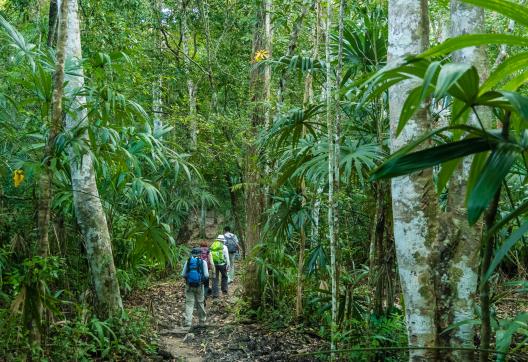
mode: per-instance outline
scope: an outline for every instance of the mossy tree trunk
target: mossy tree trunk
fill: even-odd
[[[399,273],[404,300],[409,345],[419,347],[434,347],[436,342],[435,317],[436,300],[431,285],[433,274],[429,264],[432,254],[432,245],[435,239],[435,230],[434,223],[437,206],[431,170],[425,170],[414,174],[393,178],[392,183],[394,233]],[[388,61],[394,62],[407,53],[421,54],[429,45],[429,33],[428,8],[426,0],[389,0],[389,36]],[[391,151],[396,151],[413,139],[431,129],[427,109],[420,109],[410,120],[400,135],[395,136],[400,114],[406,98],[410,91],[418,85],[415,80],[407,80],[392,87],[389,93],[390,125],[391,133]],[[435,359],[435,353],[430,350],[410,350],[410,361],[430,361]]]

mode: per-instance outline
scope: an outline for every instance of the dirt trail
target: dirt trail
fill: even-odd
[[[159,360],[196,362],[203,361],[314,361],[314,358],[294,358],[293,354],[318,350],[323,343],[319,340],[313,337],[301,334],[290,328],[279,331],[270,331],[257,323],[249,322],[242,323],[236,319],[240,301],[238,297],[241,291],[237,277],[230,287],[228,296],[221,296],[217,299],[208,298],[206,302],[207,318],[207,327],[203,329],[197,329],[193,328],[189,331],[182,329],[184,297],[184,283],[180,280],[171,280],[160,282],[145,290],[133,294],[129,299],[129,305],[141,305],[149,308],[156,321],[158,333],[160,337]],[[195,309],[193,325],[197,325],[197,318]]]

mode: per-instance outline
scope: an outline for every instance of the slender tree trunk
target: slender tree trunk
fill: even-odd
[[[301,32],[304,19],[309,10],[313,8],[315,1],[313,1],[311,7],[304,6],[301,13],[298,17],[294,23],[290,37],[287,51],[286,56],[289,57],[293,56],[296,49],[299,36],[300,32]],[[277,113],[281,113],[282,106],[284,103],[284,95],[288,79],[288,73],[287,69],[283,70],[283,71],[279,80],[279,84],[277,92]]]
[[[480,346],[481,351],[479,358],[480,362],[487,362],[489,359],[489,352],[487,351],[490,347],[491,341],[491,316],[490,309],[491,305],[490,296],[490,286],[488,280],[481,287],[480,295],[481,315]],[[486,273],[489,268],[493,254],[493,250],[496,240],[496,236],[494,235],[483,243],[482,248],[481,280],[483,280]],[[486,234],[491,229],[495,222],[497,216],[500,199],[501,187],[496,192],[493,200],[484,217]],[[503,122],[502,136],[507,141],[509,137],[509,130],[511,113],[507,113]]]
[[[403,292],[409,345],[417,347],[434,347],[436,338],[435,321],[435,297],[432,289],[433,273],[429,265],[432,254],[431,247],[434,242],[436,233],[434,221],[437,208],[431,169],[408,175],[392,179],[394,234],[400,279]],[[426,0],[389,0],[389,43],[388,54],[389,62],[394,62],[407,53],[421,54],[428,46],[429,36],[428,8]],[[413,139],[427,132],[430,126],[427,110],[423,109],[418,111],[397,138],[395,134],[399,119],[406,97],[417,84],[415,80],[407,80],[392,87],[389,93],[390,125],[391,131],[391,151],[396,151]],[[410,350],[410,361],[433,361],[436,357],[434,352],[427,350]]]
[[[206,238],[206,220],[207,210],[205,202],[205,200],[201,200],[200,214],[199,233],[199,237],[202,238]]]
[[[371,238],[370,272],[369,277],[369,283],[374,290],[373,309],[374,314],[379,317],[387,313],[390,309],[392,305],[393,289],[393,270],[394,264],[392,239],[390,233],[391,228],[390,217],[390,184],[384,180],[379,182],[375,182],[373,186],[375,203],[375,214]]]
[[[98,304],[98,315],[103,318],[120,312],[123,307],[113,258],[111,241],[105,215],[97,188],[95,171],[91,154],[76,155],[70,148],[71,171],[74,205],[78,224],[82,233]],[[66,55],[79,62],[82,58],[80,32],[77,1],[69,1],[68,10],[68,35],[66,49]],[[87,111],[84,107],[86,101],[84,96],[77,94],[66,117],[66,129],[70,131],[79,127],[87,126]],[[76,73],[67,76],[68,83],[66,91],[72,96],[84,87],[84,79],[82,67],[79,63],[79,68]],[[87,133],[83,136],[88,143]]]
[[[159,132],[163,127],[163,123],[162,119],[163,109],[162,93],[163,83],[162,72],[164,67],[163,64],[163,42],[161,38],[162,36],[159,31],[155,32],[154,40],[158,53],[158,64],[157,68],[159,73],[156,80],[153,82],[152,93],[153,128],[154,133]],[[162,19],[163,13],[163,0],[156,0],[154,8],[157,13],[159,21],[158,27],[161,28],[163,25]]]
[[[68,17],[68,0],[62,0],[60,12],[60,20],[57,50],[56,66],[53,81],[52,107],[51,116],[50,129],[46,146],[44,160],[39,182],[40,194],[38,216],[39,241],[38,248],[38,255],[44,258],[48,257],[50,248],[49,239],[50,210],[52,197],[52,187],[51,182],[52,178],[51,165],[51,160],[54,156],[54,144],[61,127],[62,107],[62,101],[64,90],[64,73],[65,57],[66,37],[67,33],[66,28]],[[44,317],[44,307],[42,301],[44,294],[44,286],[40,284],[35,287],[39,289],[39,296],[36,302],[36,316],[32,322],[31,331],[31,338],[35,344],[41,345],[41,337],[42,321]],[[49,5],[57,7],[57,3]],[[57,14],[57,8],[54,13]]]
[[[300,232],[300,236],[299,253],[297,269],[297,277],[296,300],[295,317],[299,320],[302,314],[303,307],[304,271],[306,240],[306,233],[305,226],[303,225]],[[319,57],[319,24],[320,10],[319,1],[315,0],[312,5],[316,11],[316,22],[313,34],[312,56],[314,59]],[[313,91],[313,75],[310,71],[305,78],[304,87],[304,93],[303,106],[306,107],[313,103],[314,96]],[[292,44],[296,44],[296,40],[294,41],[291,39],[297,39],[299,34],[300,29],[293,32],[296,34],[290,38],[290,44],[289,49],[293,48]],[[304,180],[302,182],[301,192],[303,196],[303,208],[305,205],[306,188]],[[286,85],[284,84],[279,83],[279,87]],[[295,22],[298,26],[300,28],[299,22]],[[293,49],[289,55],[293,55]],[[302,16],[305,17],[305,11]],[[305,134],[305,130],[303,130],[303,135]]]
[[[340,177],[341,175],[340,170],[341,116],[342,116],[340,98],[340,90],[342,78],[343,64],[343,41],[345,0],[339,0],[338,15],[338,46],[337,63],[335,79],[335,92],[333,96],[335,112],[334,139],[333,145],[335,150],[334,157],[334,209],[333,213],[334,221],[334,236],[335,248],[334,252],[335,266],[335,286],[336,308],[338,308],[338,299],[341,294],[339,286],[340,275],[339,262],[339,247],[340,243],[339,218]],[[336,328],[339,317],[336,313]],[[351,264],[354,265],[353,259]]]
[[[331,1],[328,1],[325,28],[325,50],[326,72],[326,114],[327,128],[328,150],[328,212],[327,216],[329,241],[330,247],[330,266],[331,288],[331,350],[334,351],[336,347],[337,319],[337,286],[336,263],[336,249],[335,216],[336,210],[334,190],[335,184],[334,180],[335,176],[335,120],[333,114],[335,110],[333,99],[334,95],[333,85],[333,77],[331,69],[332,56],[330,51],[331,35],[331,26],[333,14],[333,6]],[[331,360],[335,360],[336,356],[332,351]]]
[[[490,289],[489,282],[487,282],[481,287],[480,296],[481,319],[480,340],[480,346],[481,351],[479,357],[479,362],[485,362],[489,361],[489,352],[487,351],[490,347],[491,341],[491,315],[490,310],[491,306],[490,299]],[[495,236],[493,236],[483,245],[482,252],[481,277],[482,279],[489,268],[493,254],[493,250],[495,242]],[[492,202],[484,218],[486,230],[488,230],[493,226],[498,211],[498,207],[500,199],[500,188],[496,193]]]
[[[306,241],[306,237],[305,228],[303,224],[300,231],[299,244],[299,251],[298,262],[297,269],[298,267],[297,276],[297,281],[295,311],[295,315],[297,320],[299,320],[302,314],[303,310],[303,301],[304,269],[305,257]],[[302,192],[305,192],[305,188],[304,183],[302,187]],[[304,205],[304,199],[303,201],[303,207]]]
[[[261,167],[257,142],[258,133],[262,127],[268,127],[270,122],[270,112],[269,107],[271,70],[269,66],[259,67],[253,63],[250,78],[250,95],[253,106],[252,117],[252,133],[253,139],[248,148],[246,164],[246,251],[251,258],[248,262],[244,284],[245,294],[252,305],[256,307],[261,300],[259,286],[257,282],[257,269],[251,254],[254,248],[260,241],[260,232],[265,203],[264,187],[262,186]],[[253,41],[252,60],[256,63],[255,56],[258,51],[265,50],[271,57],[271,0],[264,0],[257,4],[257,22]]]
[[[58,5],[57,0],[50,0],[49,16],[48,25],[48,29],[47,44],[49,47],[53,47],[57,41],[58,17]]]
[[[160,131],[163,127],[162,116],[162,76],[158,76],[158,80],[154,82],[153,87],[153,110],[154,116],[153,120],[154,132],[156,133]]]
[[[186,0],[181,0],[181,9],[182,13],[181,26],[182,48],[185,55],[184,57],[185,71],[187,78],[188,101],[189,109],[190,142],[190,150],[196,150],[198,129],[196,113],[196,85],[191,76],[191,72],[190,59],[192,56],[189,46],[190,39],[187,18],[188,10],[186,7]]]

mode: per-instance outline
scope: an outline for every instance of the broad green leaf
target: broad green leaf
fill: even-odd
[[[520,87],[528,82],[528,71],[524,71],[511,79],[502,86],[501,89],[508,91],[517,91],[519,87]]]
[[[459,164],[462,160],[463,159],[454,159],[456,160],[449,161],[442,164],[440,171],[438,174],[437,188],[437,192],[440,194],[445,188],[449,180],[453,174]]]
[[[486,81],[482,85],[479,93],[482,94],[495,88],[502,82],[510,76],[515,74],[519,70],[527,68],[528,64],[528,52],[522,52],[507,59],[498,66],[496,70],[492,72]]]
[[[516,92],[504,91],[500,91],[504,98],[506,98],[514,111],[525,121],[528,121],[528,97],[522,95]]]
[[[433,58],[441,56],[445,56],[457,50],[469,47],[491,44],[504,44],[512,46],[519,46],[524,47],[528,46],[528,38],[506,34],[467,34],[451,38],[419,55],[418,58]]]
[[[517,241],[520,240],[525,233],[528,232],[528,222],[525,222],[508,237],[504,242],[496,253],[494,258],[492,261],[481,282],[481,286],[482,285],[487,282],[495,270],[502,260]]]
[[[464,132],[468,133],[468,138],[470,134],[471,135],[477,137],[485,137],[483,138],[493,137],[493,135],[483,131],[479,128],[467,125],[453,125],[434,130],[420,136],[416,139],[412,141],[408,144],[392,154],[389,159],[397,158],[409,153],[416,148],[426,140],[430,139],[434,136],[439,135],[445,132]]]
[[[504,178],[509,171],[516,157],[516,149],[510,145],[503,145],[492,152],[485,165],[474,187],[470,190],[467,204],[468,212],[468,220],[470,225],[473,225],[479,218],[484,210],[488,207],[496,192],[502,184]]]
[[[471,65],[458,63],[450,63],[442,67],[438,76],[435,90],[433,94],[435,98],[442,98],[446,96],[448,91],[463,75],[465,73],[471,69]]]
[[[460,141],[449,143],[435,147],[416,152],[399,157],[390,159],[381,166],[371,177],[372,180],[394,177],[404,175],[431,167],[439,164],[476,153],[484,152],[491,149],[496,145],[487,138],[483,137],[471,138]]]
[[[496,349],[498,353],[496,361],[498,362],[502,362],[506,361],[506,357],[508,352],[512,353],[517,347],[513,348],[513,351],[510,348],[513,339],[514,333],[521,332],[526,333],[528,317],[528,313],[524,312],[517,315],[513,321],[507,320],[501,322],[501,328],[497,328],[496,337]],[[525,345],[526,339],[522,342],[518,344],[521,346]]]
[[[469,105],[459,99],[455,98],[452,105],[450,125],[462,124],[467,124],[469,117],[471,109]]]
[[[476,68],[473,66],[463,73],[461,77],[449,88],[448,93],[455,98],[463,100],[466,104],[470,105],[474,103],[479,91],[479,76]]]
[[[528,7],[514,3],[508,0],[462,0],[466,3],[475,5],[482,8],[495,11],[515,21],[516,22],[525,26],[528,26]]]
[[[411,91],[405,101],[401,111],[397,129],[396,134],[398,137],[399,135],[409,120],[414,114],[421,104],[421,100],[422,86],[419,86]]]
[[[483,153],[476,154],[473,159],[470,170],[467,182],[467,189],[465,197],[465,202],[467,207],[467,202],[469,195],[475,184],[485,165],[489,155],[489,152],[481,152]]]
[[[437,77],[438,70],[440,69],[441,63],[442,62],[437,61],[433,61],[429,66],[424,76],[424,80],[420,97],[420,103],[421,103],[426,99],[428,90],[430,88],[434,78]]]

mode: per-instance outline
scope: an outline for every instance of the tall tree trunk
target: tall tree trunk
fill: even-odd
[[[303,6],[302,12],[295,21],[293,26],[288,45],[286,56],[289,57],[293,56],[296,49],[300,32],[301,32],[304,19],[309,10],[311,10],[314,6],[315,1],[313,1],[311,7]],[[284,100],[284,95],[288,79],[288,69],[282,70],[282,73],[279,82],[277,93],[277,113],[280,114]]]
[[[436,249],[437,257],[435,284],[438,290],[437,310],[438,332],[441,332],[453,324],[474,318],[474,300],[476,296],[478,275],[480,238],[478,228],[471,228],[467,221],[464,203],[467,183],[472,158],[467,157],[460,163],[450,181],[447,208],[446,212],[440,215]],[[484,31],[484,13],[483,9],[466,4],[459,0],[451,0],[451,36],[473,33],[480,33]],[[439,334],[438,345],[456,347],[473,347],[474,329],[471,324],[464,324],[450,332]],[[453,53],[453,61],[472,64],[477,67],[482,78],[486,79],[487,61],[484,47],[470,47]],[[452,357],[445,353],[445,358],[452,358],[457,361],[474,361],[473,351],[459,351],[452,352]],[[469,122],[477,124],[477,120],[473,117]]]
[[[190,38],[188,24],[187,20],[188,10],[186,7],[186,1],[182,0],[181,5],[182,16],[181,23],[182,48],[185,55],[184,59],[185,67],[185,73],[187,77],[188,102],[189,108],[190,143],[191,150],[196,150],[198,129],[196,113],[196,85],[191,76],[191,71],[190,60],[192,56],[189,45]]]
[[[331,1],[328,1],[325,28],[325,50],[326,72],[326,116],[327,128],[328,150],[328,211],[327,215],[328,229],[328,233],[330,248],[330,267],[331,289],[331,359],[335,360],[335,353],[333,352],[336,348],[337,318],[337,286],[336,263],[336,245],[335,220],[336,208],[334,190],[335,184],[334,179],[336,175],[335,172],[335,120],[333,114],[335,110],[333,96],[334,98],[334,90],[333,77],[331,69],[332,56],[330,51],[331,35],[331,28],[333,13],[333,6]]]
[[[199,1],[205,33],[206,46],[207,64],[207,68],[209,84],[211,95],[210,103],[211,102],[210,108],[212,112],[215,113],[218,111],[218,105],[217,92],[214,81],[212,68],[211,47],[211,41],[209,21],[209,6],[207,0]]]
[[[436,232],[434,222],[437,208],[431,169],[408,175],[392,179],[394,234],[400,279],[403,292],[409,345],[417,347],[434,347],[436,338],[435,321],[435,296],[432,288],[433,274],[429,264],[432,254],[431,247],[435,240]],[[394,62],[407,53],[421,54],[428,46],[429,38],[428,6],[426,0],[389,0],[389,40],[388,57],[390,62]],[[406,97],[417,84],[415,80],[407,80],[392,87],[389,93],[390,125],[391,131],[391,151],[396,151],[413,139],[427,132],[430,126],[427,110],[423,109],[417,112],[397,138],[396,131],[399,119]],[[436,358],[435,353],[429,350],[410,350],[410,361],[430,361]]]
[[[60,20],[57,50],[56,66],[53,81],[52,106],[50,128],[46,145],[42,171],[40,176],[39,185],[40,191],[38,217],[39,240],[38,249],[38,255],[45,258],[49,255],[50,246],[49,239],[50,210],[52,197],[52,187],[51,182],[52,178],[51,165],[51,161],[54,156],[54,144],[61,127],[62,109],[62,101],[64,90],[64,75],[65,55],[66,39],[67,31],[66,27],[68,18],[68,0],[62,0],[60,12]],[[34,287],[39,289],[38,297],[35,308],[36,315],[31,324],[31,339],[40,346],[41,340],[42,319],[44,318],[44,307],[42,302],[44,295],[44,286],[40,284]],[[56,2],[49,5],[57,7]],[[58,12],[56,8],[55,15]]]
[[[70,160],[74,205],[78,224],[82,233],[98,304],[98,315],[103,318],[120,312],[123,307],[113,258],[111,241],[105,215],[97,188],[95,171],[91,154],[76,155],[70,148]],[[68,33],[66,49],[66,55],[80,62],[82,55],[77,1],[69,1],[68,8]],[[70,131],[79,127],[87,126],[87,111],[84,107],[86,101],[84,96],[78,94],[72,103],[71,108],[66,117],[66,129]],[[66,91],[73,96],[84,87],[84,78],[81,63],[76,73],[67,76],[68,83]],[[88,143],[86,131],[83,136]]]
[[[304,271],[306,240],[306,229],[304,224],[300,231],[300,240],[297,270],[297,284],[296,293],[295,314],[297,320],[301,318],[303,307]],[[316,22],[313,33],[312,58],[316,59],[319,55],[319,35],[320,31],[319,27],[320,23],[320,7],[319,0],[314,0],[312,3],[312,7],[314,7],[316,12]],[[304,93],[303,106],[305,108],[312,104],[314,99],[313,88],[313,75],[310,71],[305,78],[304,87]],[[290,43],[288,53],[289,56],[293,55],[300,29],[300,19],[296,23],[296,27],[299,30],[294,30],[294,34],[290,39]],[[303,178],[301,189],[303,196],[303,208],[305,204],[306,186]],[[285,82],[279,82],[279,87],[285,87],[286,79],[286,74],[283,74],[281,81]],[[306,13],[305,10],[301,16],[304,17]],[[279,94],[283,94],[281,90],[279,90]],[[303,135],[305,134],[305,130],[303,130]]]
[[[257,22],[253,41],[252,58],[253,64],[250,77],[250,95],[253,106],[252,117],[252,139],[248,149],[246,163],[246,250],[250,257],[247,266],[244,284],[245,294],[252,305],[256,306],[261,301],[259,286],[257,282],[257,269],[251,254],[254,248],[260,241],[260,235],[262,220],[265,204],[265,196],[263,189],[257,139],[259,131],[264,127],[268,128],[270,120],[270,112],[269,107],[271,72],[271,66],[257,67],[256,53],[265,50],[271,57],[271,14],[272,0],[257,1]]]

